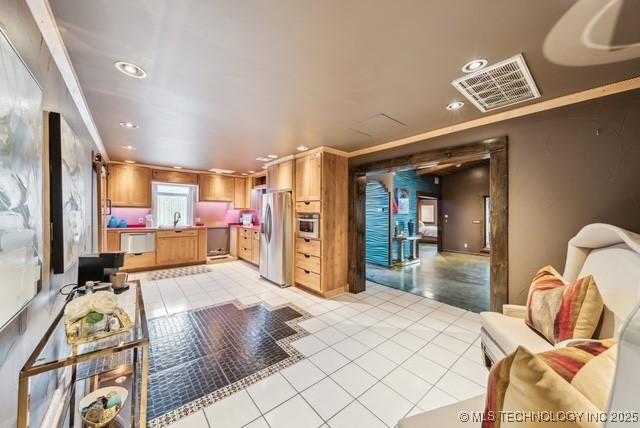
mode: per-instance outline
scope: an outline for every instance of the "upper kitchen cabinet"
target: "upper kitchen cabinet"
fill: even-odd
[[[202,201],[225,202],[234,202],[235,186],[235,178],[227,176],[208,174],[199,174],[199,200]]]
[[[113,207],[142,207],[146,208],[151,207],[151,190],[152,172],[150,168],[143,167],[132,165],[112,163],[108,165],[109,174],[108,179],[108,196]]]
[[[198,183],[198,175],[194,173],[175,171],[164,170],[156,169],[152,169],[152,177],[153,181],[178,184],[197,185]]]
[[[251,209],[251,178],[245,178],[235,177],[234,180],[234,196],[233,201],[234,209]]]
[[[267,170],[267,191],[275,191],[292,190],[294,183],[294,160],[288,160],[270,166]]]
[[[296,185],[296,201],[319,201],[321,198],[321,186],[322,164],[322,153],[316,153],[296,159],[295,169]]]

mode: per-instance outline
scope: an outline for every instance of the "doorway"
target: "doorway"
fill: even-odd
[[[350,200],[349,255],[350,259],[349,284],[350,292],[360,292],[366,288],[367,271],[367,262],[371,261],[367,253],[367,242],[371,241],[366,218],[371,214],[371,209],[367,210],[367,183],[371,181],[371,177],[379,177],[404,171],[430,168],[432,172],[453,165],[488,163],[487,172],[489,183],[488,191],[478,197],[479,213],[472,221],[478,236],[477,253],[467,257],[464,251],[451,251],[449,260],[444,260],[440,267],[469,264],[468,258],[477,257],[478,267],[484,263],[488,283],[487,300],[484,309],[499,310],[507,300],[508,281],[507,196],[507,138],[503,137],[447,148],[434,150],[393,159],[378,161],[352,167],[350,171]],[[424,237],[425,242],[416,242],[417,252],[440,254],[447,237],[446,227],[441,226],[448,220],[442,208],[442,202],[434,195],[416,193],[415,197],[422,203],[416,205],[413,221],[415,235],[437,235]],[[403,231],[398,239],[394,239],[398,226],[391,216],[395,209],[402,208],[405,212],[404,199],[408,193],[401,189],[396,193],[396,185],[386,185],[394,190],[390,194],[391,206],[387,223],[391,234],[387,250],[392,265],[401,245],[409,246],[402,234],[411,235],[407,223],[401,224]],[[482,269],[470,268],[469,277],[482,276]],[[473,300],[473,294],[468,290],[462,289],[463,297]],[[406,277],[416,276],[415,272],[402,272]],[[470,241],[462,245],[471,245]]]

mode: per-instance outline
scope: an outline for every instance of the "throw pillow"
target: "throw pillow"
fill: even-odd
[[[612,383],[615,364],[615,342],[611,340],[577,345],[537,354],[533,354],[525,348],[521,346],[513,353],[500,361],[492,368],[489,376],[483,428],[534,427],[553,427],[589,428],[601,426],[597,419],[591,420],[586,417],[587,412],[593,415],[605,410]],[[513,418],[519,415],[536,415],[559,416],[571,413],[578,415],[586,415],[580,420],[517,420]]]
[[[569,339],[588,339],[592,338],[601,317],[604,305],[595,281],[591,275],[579,279],[573,284],[566,283],[558,272],[551,265],[543,268],[537,273],[532,282],[528,293],[526,323],[553,344]]]

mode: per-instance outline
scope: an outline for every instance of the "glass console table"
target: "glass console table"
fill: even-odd
[[[45,422],[30,420],[33,412],[31,400],[33,383],[38,381],[38,376],[50,376],[56,387],[46,413],[38,411],[40,418],[47,417],[46,426],[56,426],[83,427],[83,422],[79,413],[78,404],[83,396],[99,388],[107,386],[118,386],[127,388],[129,395],[122,409],[110,426],[146,427],[149,337],[142,293],[139,280],[128,282],[129,289],[118,294],[118,306],[135,322],[132,329],[84,344],[71,345],[67,342],[64,323],[64,305],[20,372],[19,379],[18,418],[18,428],[25,428]]]

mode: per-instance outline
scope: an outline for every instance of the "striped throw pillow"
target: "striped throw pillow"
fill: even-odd
[[[603,311],[604,305],[595,281],[591,275],[579,279],[573,284],[566,283],[558,272],[552,266],[547,266],[538,271],[531,284],[528,295],[526,323],[553,344],[569,339],[591,339],[596,329]]]
[[[522,346],[493,366],[489,375],[483,428],[543,428],[561,427],[565,428],[593,428],[600,427],[600,423],[595,420],[587,420],[586,413],[597,414],[606,409],[614,377],[617,348],[615,340],[605,340],[596,342],[582,343],[538,354],[533,354]],[[572,421],[530,421],[526,422],[509,420],[501,416],[515,412],[533,413],[542,411],[554,414],[570,413],[586,415],[584,419]]]

